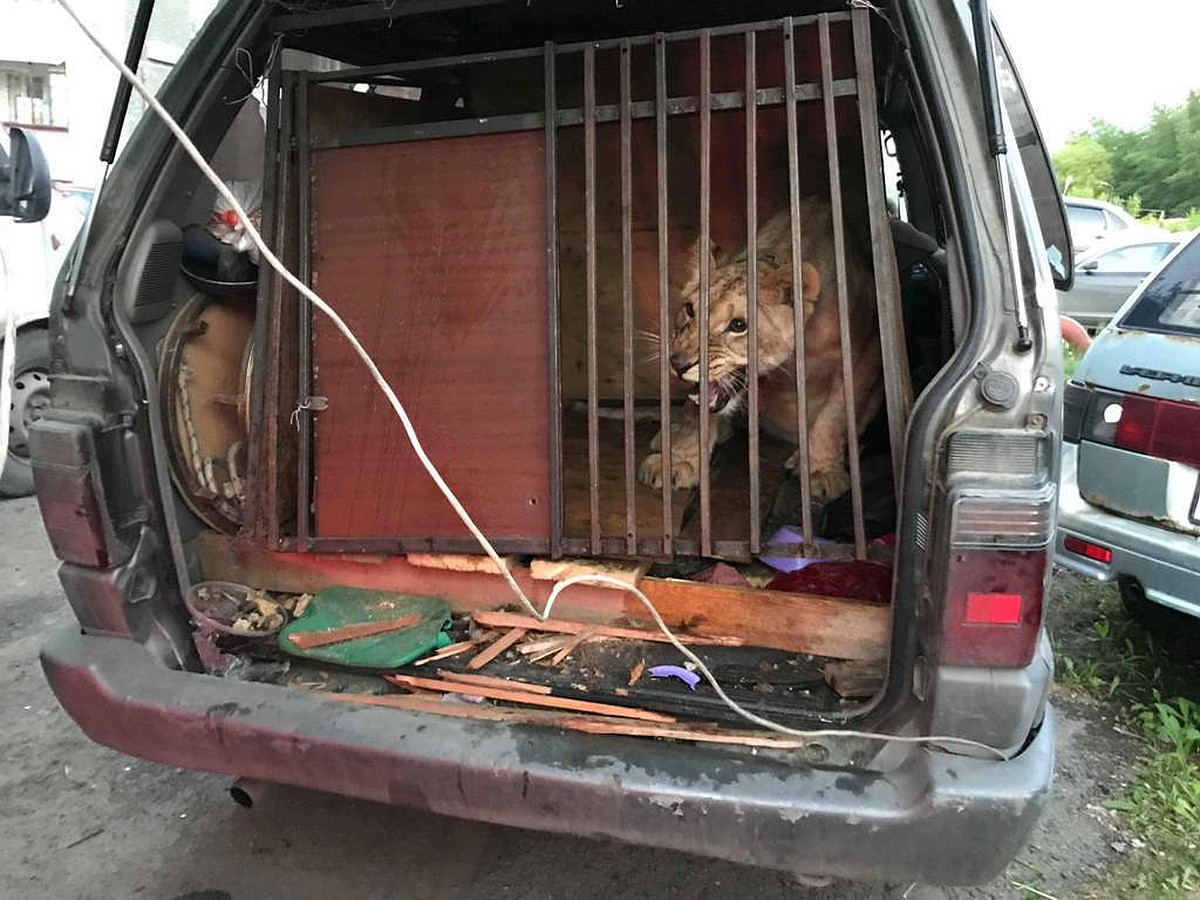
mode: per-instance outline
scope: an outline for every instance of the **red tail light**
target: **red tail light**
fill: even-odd
[[[1200,467],[1200,406],[1130,394],[1121,402],[1121,415],[1114,438],[1114,444],[1120,448],[1194,466]]]
[[[977,666],[1024,667],[1032,660],[1037,644],[1042,618],[1043,595],[1049,555],[1045,547],[1026,551],[961,549],[952,552],[943,625],[942,661],[947,664]]]

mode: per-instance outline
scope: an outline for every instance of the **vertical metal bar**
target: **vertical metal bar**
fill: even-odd
[[[627,39],[620,42],[620,94],[621,212],[623,351],[624,466],[626,511],[626,549],[630,556],[637,555],[636,469],[634,407],[634,334],[632,267],[632,137],[630,61],[631,45]]]
[[[544,47],[545,149],[547,229],[546,233],[548,322],[549,344],[548,348],[550,441],[550,554],[555,558],[562,556],[563,524],[563,462],[560,327],[560,295],[558,247],[557,140],[556,109],[556,55],[553,43],[547,42]]]
[[[748,444],[750,520],[749,529],[751,554],[759,554],[761,547],[759,405],[759,390],[757,366],[758,349],[757,190],[757,91],[756,32],[748,31],[745,35],[745,116],[746,138],[747,308],[748,341],[747,368],[748,408]]]
[[[654,37],[656,93],[655,105],[656,127],[657,221],[659,286],[659,337],[660,341],[659,366],[661,423],[660,434],[660,450],[663,463],[662,506],[662,523],[663,529],[662,552],[664,556],[673,555],[673,527],[671,465],[671,448],[670,343],[672,326],[669,303],[669,237],[668,230],[667,119],[666,41],[664,33],[657,33]]]
[[[711,426],[709,404],[710,327],[709,319],[711,279],[711,35],[708,29],[702,29],[699,39],[700,63],[700,216],[699,261],[700,307],[698,312],[699,332],[699,432],[700,444],[699,465],[701,556],[712,556],[711,537],[710,433]]]
[[[311,549],[313,462],[313,423],[308,407],[308,399],[312,392],[312,332],[313,310],[307,302],[302,302],[298,311],[297,325],[298,341],[298,382],[296,404],[296,418],[298,430],[297,538],[305,549]],[[311,285],[312,229],[311,203],[312,181],[309,123],[309,89],[308,72],[297,75],[295,120],[297,141],[299,278],[306,285]]]
[[[277,457],[277,443],[272,425],[277,423],[277,411],[269,405],[269,387],[278,378],[278,368],[267,362],[269,351],[268,335],[272,334],[278,310],[273,294],[276,279],[272,267],[263,266],[259,273],[253,336],[253,355],[258,362],[252,375],[250,390],[248,453],[250,468],[250,483],[244,506],[245,530],[255,537],[267,536],[270,541],[277,536],[277,485],[274,480]],[[266,111],[261,232],[265,241],[279,253],[279,197],[283,173],[282,157],[288,152],[286,147],[281,148],[281,69],[277,53],[265,85]],[[284,96],[283,102],[290,102],[290,94]]]
[[[783,20],[782,34],[785,80],[785,97],[792,251],[791,258],[795,340],[794,360],[797,401],[797,473],[801,489],[801,520],[804,542],[810,545],[814,540],[811,506],[811,482],[809,468],[808,425],[808,409],[805,370],[805,323],[802,284],[802,261],[799,183],[798,175],[799,161],[794,34],[794,26],[792,16]]]
[[[872,59],[869,13],[865,9],[851,10],[859,117],[864,155],[865,177],[885,392],[894,481],[897,491],[902,483],[906,430],[912,404],[912,391],[899,297],[898,272],[894,248],[891,238],[882,186],[883,170]]]
[[[859,455],[858,426],[854,388],[853,353],[845,254],[845,242],[840,168],[837,141],[835,101],[833,94],[829,21],[822,15],[818,23],[822,92],[831,204],[842,371],[852,508],[856,555],[865,559],[866,545],[863,517],[861,475]]]
[[[584,78],[585,189],[585,267],[586,289],[588,444],[590,534],[592,553],[601,554],[601,533],[599,491],[599,435],[597,367],[596,227],[596,141],[595,48],[591,43],[583,48]]]

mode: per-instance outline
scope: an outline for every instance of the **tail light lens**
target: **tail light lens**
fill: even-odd
[[[961,493],[954,502],[943,623],[942,662],[955,665],[1013,667],[1028,666],[1036,650],[1042,618],[1044,591],[1049,568],[1050,540],[1054,530],[1056,490],[1052,484],[1035,490],[983,490]]]
[[[1167,460],[1200,467],[1200,405],[1157,399],[1131,394],[1123,397],[1113,443],[1117,447]]]

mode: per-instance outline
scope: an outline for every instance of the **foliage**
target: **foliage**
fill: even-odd
[[[1178,106],[1156,106],[1147,125],[1137,130],[1126,130],[1101,120],[1095,120],[1087,132],[1074,135],[1054,158],[1064,193],[1122,203],[1135,215],[1151,210],[1168,219],[1190,219],[1200,225],[1200,119],[1200,90],[1194,90]]]

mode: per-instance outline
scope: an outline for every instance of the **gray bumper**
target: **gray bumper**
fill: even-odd
[[[1082,575],[1108,582],[1122,575],[1139,580],[1149,599],[1187,614],[1200,617],[1200,538],[1173,531],[1145,522],[1119,516],[1092,505],[1082,498],[1078,488],[1076,445],[1064,443],[1063,448],[1055,555],[1055,563]],[[1066,551],[1063,541],[1069,537],[1077,537],[1112,550],[1112,560],[1107,564]]]
[[[791,764],[688,744],[558,731],[542,727],[474,721],[325,701],[299,690],[165,670],[134,641],[81,634],[71,628],[52,634],[42,647],[42,666],[62,706],[93,740],[130,754],[175,766],[286,783],[461,817],[527,828],[613,838],[790,871],[852,878],[973,884],[991,878],[1021,849],[1036,819],[1051,778],[1055,725],[1050,708],[1036,737],[1019,757],[1005,763],[917,749],[886,774]]]

